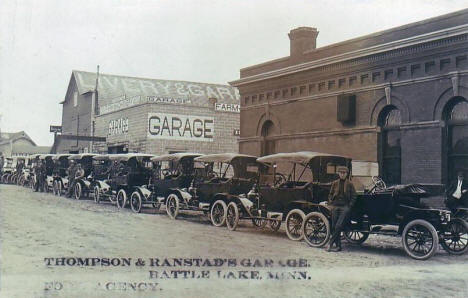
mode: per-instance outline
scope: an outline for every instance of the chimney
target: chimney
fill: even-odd
[[[298,27],[298,28],[291,30],[288,35],[290,39],[290,57],[301,57],[304,52],[315,49],[316,47],[316,39],[319,33],[316,28],[308,27]]]

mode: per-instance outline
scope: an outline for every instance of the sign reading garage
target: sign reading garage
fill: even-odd
[[[148,113],[148,137],[153,138],[179,140],[204,141],[209,142],[213,142],[214,132],[214,117],[208,117],[189,115],[170,114],[162,113]]]

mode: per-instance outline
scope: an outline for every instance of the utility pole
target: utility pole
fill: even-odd
[[[99,73],[99,65],[97,65],[96,79],[94,92],[93,92],[92,96],[91,117],[91,136],[94,137],[95,133],[95,117],[98,113],[99,109],[98,104],[98,93]],[[92,141],[91,140],[90,145],[89,152],[93,152],[94,147],[93,149],[94,142]]]

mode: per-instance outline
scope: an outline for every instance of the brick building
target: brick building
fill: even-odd
[[[322,47],[316,48],[317,28],[301,27],[290,31],[290,56],[241,69],[239,79],[229,83],[239,89],[241,100],[241,121],[239,145],[241,153],[257,155],[305,150],[319,151],[347,155],[355,159],[379,162],[380,174],[389,183],[444,183],[458,170],[468,171],[468,9]]]
[[[63,102],[62,136],[71,135],[106,138],[105,142],[95,141],[81,138],[71,139],[61,139],[56,146],[58,152],[80,152],[87,151],[116,153],[129,152],[140,152],[156,154],[185,151],[205,153],[238,152],[239,110],[239,97],[236,89],[231,86],[180,81],[161,80],[138,78],[104,74],[100,74],[96,93],[96,73],[73,71],[66,96]]]

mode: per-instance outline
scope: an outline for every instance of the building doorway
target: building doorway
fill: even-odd
[[[274,123],[270,120],[266,120],[263,125],[261,131],[262,141],[261,152],[261,156],[270,155],[276,153],[276,146],[275,141],[272,137],[275,133],[275,127]]]
[[[389,106],[380,113],[379,120],[379,126],[381,127],[380,152],[379,165],[380,163],[380,172],[383,180],[390,185],[401,184],[401,133],[400,129],[401,121],[401,113],[395,106]]]
[[[457,176],[457,172],[462,171],[467,178],[468,174],[468,101],[462,97],[456,97],[449,102],[445,110],[445,117],[447,125],[447,130],[446,134],[447,138],[447,169],[446,182],[455,180]]]

